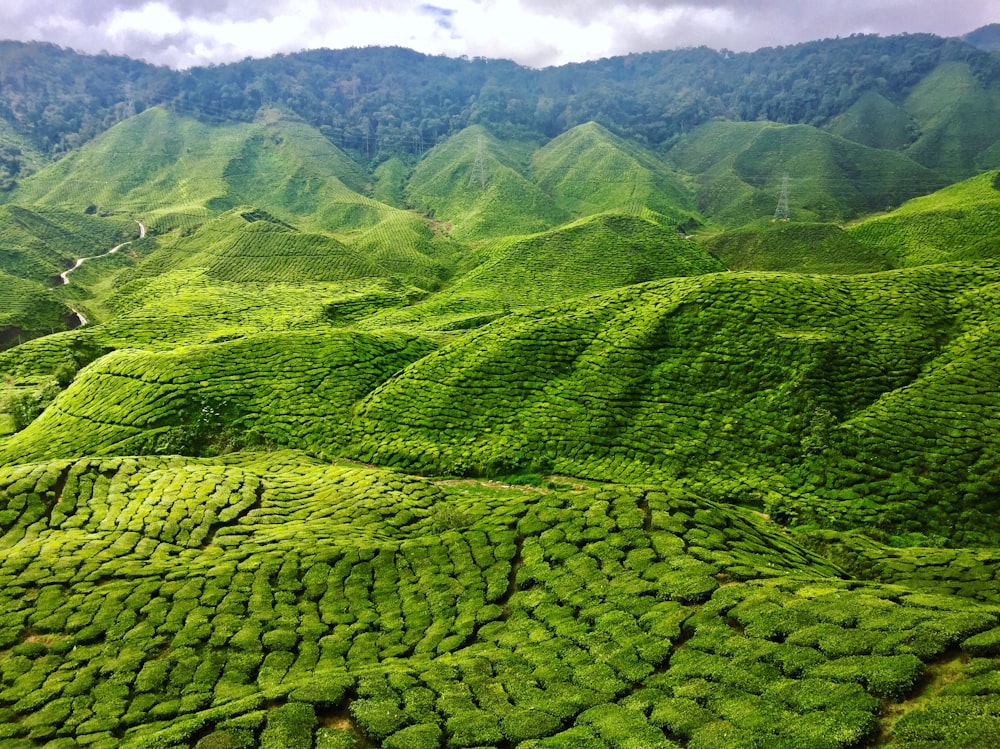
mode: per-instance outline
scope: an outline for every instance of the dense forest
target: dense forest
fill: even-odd
[[[886,37],[864,35],[740,53],[703,47],[632,55],[538,70],[501,60],[445,58],[398,48],[316,50],[179,72],[111,55],[87,56],[49,44],[0,42],[0,133],[7,126],[23,143],[21,149],[8,144],[0,148],[0,189],[31,168],[32,150],[46,160],[72,150],[115,123],[157,104],[208,122],[251,121],[262,108],[281,108],[319,129],[331,142],[361,158],[380,161],[392,155],[420,155],[444,138],[474,124],[483,124],[499,135],[551,138],[579,124],[595,121],[615,133],[658,148],[713,118],[820,125],[847,111],[865,93],[874,92],[897,104],[931,71],[948,60],[967,63],[982,86],[1000,77],[1000,59],[964,41],[925,34]]]

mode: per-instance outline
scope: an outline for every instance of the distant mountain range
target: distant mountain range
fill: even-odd
[[[121,57],[84,55],[48,44],[0,41],[0,190],[46,162],[76,148],[120,120],[158,105],[209,123],[250,122],[262,111],[276,108],[303,119],[339,147],[363,161],[419,156],[444,138],[477,123],[501,136],[549,139],[589,120],[651,148],[665,148],[685,133],[711,120],[767,121],[827,127],[868,144],[903,148],[925,141],[916,152],[931,150],[922,163],[938,164],[933,131],[947,129],[961,154],[953,154],[968,177],[972,159],[966,150],[987,151],[970,119],[994,116],[996,103],[990,93],[1000,77],[999,59],[976,46],[992,34],[989,26],[970,35],[971,41],[918,34],[889,37],[861,35],[743,53],[698,48],[632,55],[536,71],[507,61],[448,59],[397,48],[318,50],[179,72]],[[925,80],[946,62],[962,65],[962,85]],[[877,116],[880,123],[872,133],[862,118]],[[916,96],[916,110],[907,105]],[[939,111],[945,122],[931,116]]]

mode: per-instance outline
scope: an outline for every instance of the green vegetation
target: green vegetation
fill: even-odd
[[[996,237],[1000,224],[1000,190],[998,186],[998,172],[992,171],[951,186],[926,197],[916,198],[890,213],[861,221],[847,230],[852,238],[885,255],[896,266],[908,266],[965,260],[973,261],[997,258]]]
[[[668,155],[677,166],[698,176],[698,206],[705,213],[722,222],[737,225],[774,214],[784,174],[789,177],[789,206],[792,219],[804,221],[834,221],[897,206],[908,198],[925,194],[945,185],[948,180],[901,153],[861,145],[806,125],[779,126],[762,123],[717,122],[708,124],[683,137]]]
[[[821,223],[776,221],[772,219],[762,219],[752,224],[703,239],[703,245],[731,270],[747,270],[834,274],[849,274],[882,271],[894,266],[886,256],[891,251],[886,246],[870,247],[858,240],[857,235],[833,224]]]
[[[873,148],[890,149],[903,149],[912,144],[919,134],[919,125],[905,109],[873,91],[869,91],[860,97],[857,102],[845,112],[832,120],[827,127],[834,134]]]
[[[907,152],[917,161],[955,180],[981,170],[1000,167],[1000,155],[994,147],[996,143],[994,122],[1000,114],[1000,92],[991,87],[984,87],[967,63],[953,62],[939,67],[924,79],[906,99],[905,106],[920,126],[921,136]]]
[[[532,72],[502,61],[432,59],[399,49],[313,52],[177,74],[110,57],[0,42],[0,503],[0,745],[14,749],[223,749],[746,749],[978,749],[1000,743],[1000,279],[997,171],[972,174],[996,161],[995,60],[960,41],[915,35],[882,40],[863,36],[744,55],[693,49]],[[127,70],[137,117],[112,90]],[[772,219],[786,173],[790,219]],[[87,257],[62,285],[58,273]]]
[[[389,747],[538,745],[677,746],[762,744],[847,747],[874,735],[881,698],[893,703],[905,696],[942,653],[964,641],[971,648],[999,623],[995,609],[957,599],[921,597],[903,587],[856,583],[752,513],[671,492],[622,487],[550,490],[488,487],[474,493],[386,471],[322,465],[293,452],[226,461],[144,458],[87,459],[16,466],[0,475],[5,506],[2,529],[4,618],[0,630],[4,740],[28,745],[61,739],[107,746],[193,745],[282,746],[355,746],[355,734]],[[981,696],[944,702],[976,737],[992,729],[975,721],[986,707]],[[976,694],[985,673],[980,667],[948,686],[949,694]],[[904,740],[928,723],[924,713],[913,712],[896,725]],[[437,531],[443,508],[463,514],[462,527]],[[46,564],[41,549],[59,549],[59,563]]]
[[[456,226],[453,233],[456,238],[469,239],[536,232],[564,220],[566,214],[557,209],[555,201],[522,175],[519,166],[533,150],[529,144],[501,144],[480,126],[465,130],[429,152],[419,163],[407,185],[406,198],[416,209]]]

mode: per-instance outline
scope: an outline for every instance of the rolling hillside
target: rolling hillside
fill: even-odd
[[[994,259],[998,256],[996,234],[1000,212],[1000,174],[994,171],[951,186],[931,195],[910,201],[895,211],[859,222],[847,230],[852,238],[890,257],[895,264],[909,266],[950,261]]]
[[[181,76],[112,58],[92,63],[108,74],[125,65],[143,96],[157,84],[172,108],[151,106],[133,117],[96,83],[72,101],[92,103],[93,121],[61,134],[62,158],[40,138],[73,108],[53,95],[91,70],[67,50],[49,89],[20,91],[46,71],[0,72],[0,693],[2,749],[748,749],[982,749],[1000,744],[1000,180],[991,160],[997,142],[990,57],[959,41],[916,35],[885,40],[863,36],[730,57],[703,48],[531,73],[505,62],[435,60],[403,50],[322,51],[269,60],[270,77],[258,78],[254,61]],[[124,241],[128,249],[87,262],[57,286],[61,270]],[[785,173],[790,216],[774,219]],[[0,62],[21,49],[0,42]]]
[[[690,192],[674,172],[651,153],[614,135],[595,123],[591,122],[572,129],[551,141],[533,156],[532,172],[539,186],[572,215],[585,216],[613,209],[638,215],[652,210],[675,224],[697,224]]]
[[[928,193],[947,184],[944,178],[896,151],[866,147],[805,125],[781,126],[758,123],[720,123],[706,125],[681,139],[667,155],[677,167],[696,175],[698,182],[698,203],[702,212],[720,222],[736,226],[760,218],[773,215],[780,196],[783,177],[789,176],[789,207],[792,218],[804,221],[835,221],[897,206],[907,198]]]

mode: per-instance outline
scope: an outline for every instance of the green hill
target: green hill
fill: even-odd
[[[417,209],[451,225],[451,235],[460,241],[539,232],[564,221],[569,216],[558,208],[554,200],[524,176],[526,161],[533,149],[532,145],[515,142],[500,142],[481,127],[475,126],[464,130],[430,151],[415,168],[407,184],[406,193],[408,202]]]
[[[720,122],[707,125],[682,139],[668,154],[674,164],[697,176],[699,206],[704,213],[720,223],[738,226],[774,214],[785,175],[789,176],[789,205],[792,219],[807,221],[839,220],[898,205],[907,198],[928,193],[944,185],[945,180],[902,154],[893,151],[869,148],[805,125],[787,126]]]
[[[143,215],[155,223],[157,217],[190,214],[196,218],[205,216],[207,202],[226,195],[227,189],[223,176],[226,165],[239,156],[241,148],[254,129],[252,125],[211,126],[177,116],[157,108],[120,123],[90,143],[24,181],[9,199],[19,204],[51,206],[82,212],[86,209],[121,214],[131,218]]]
[[[694,275],[722,270],[722,265],[694,242],[681,236],[676,230],[636,216],[609,213],[588,217],[537,235],[498,240],[484,248],[487,259],[446,289],[411,307],[391,310],[368,321],[365,326],[415,324],[422,328],[451,330],[477,327],[515,309],[544,306],[565,300],[659,278]]]
[[[747,270],[819,273],[851,274],[887,270],[895,266],[887,260],[888,251],[883,248],[873,248],[859,241],[853,233],[831,224],[779,221],[764,219],[753,224],[730,230],[702,240],[703,246],[722,261],[727,269],[736,271]]]
[[[333,232],[351,231],[376,224],[382,219],[385,206],[360,194],[370,188],[369,179],[358,166],[317,131],[303,123],[278,119],[256,127],[243,144],[240,153],[226,164],[223,174],[227,187],[227,198],[214,201],[210,207],[223,208],[244,204],[267,206],[282,218],[311,229]]]
[[[1000,226],[1000,173],[988,172],[924,197],[913,199],[891,213],[867,219],[849,228],[848,233],[855,240],[885,255],[897,266],[911,266],[933,263],[994,258],[998,256],[997,237]]]
[[[302,232],[259,209],[243,206],[209,221],[189,236],[167,238],[160,243],[160,248],[133,274],[139,277],[168,270],[200,268],[210,280],[247,283],[292,282],[304,283],[347,280],[352,278],[386,276],[388,272],[349,249],[332,237]]]
[[[314,332],[249,336],[230,342],[182,347],[166,352],[120,351],[105,357],[79,373],[74,382],[0,457],[4,463],[75,454],[165,454],[202,452],[234,447],[292,446],[320,452],[344,443],[347,417],[354,402],[390,375],[429,350],[428,344],[410,338]],[[330,427],[335,423],[341,424],[340,431]]]
[[[539,186],[555,198],[557,204],[572,215],[582,216],[611,211],[618,211],[639,215],[651,210],[678,224],[696,223],[691,195],[679,178],[653,154],[612,134],[598,124],[591,122],[569,130],[550,142],[535,154],[532,161],[532,173]]]
[[[953,62],[943,64],[921,82],[907,98],[904,105],[920,126],[921,137],[906,151],[914,160],[955,180],[962,179],[982,170],[1000,167],[1000,157],[997,145],[1000,140],[995,124],[1000,114],[1000,91],[983,86],[966,63]]]
[[[919,126],[903,107],[893,103],[874,91],[868,91],[853,105],[847,111],[833,119],[826,128],[833,134],[869,147],[882,149],[901,150],[912,144],[919,134]]]
[[[910,531],[993,539],[1000,530],[989,518],[996,445],[991,434],[975,426],[996,410],[993,357],[985,349],[992,314],[987,302],[998,279],[995,267],[969,268],[959,265],[854,277],[724,274],[648,283],[562,307],[508,316],[439,350],[372,393],[357,410],[360,439],[350,453],[360,459],[420,472],[494,475],[507,471],[540,470],[605,480],[640,482],[682,479],[700,494],[755,497],[755,502],[800,517],[799,506],[811,506],[806,522],[875,525],[900,535]],[[967,496],[959,513],[949,498]],[[937,425],[935,413],[954,426]]]

